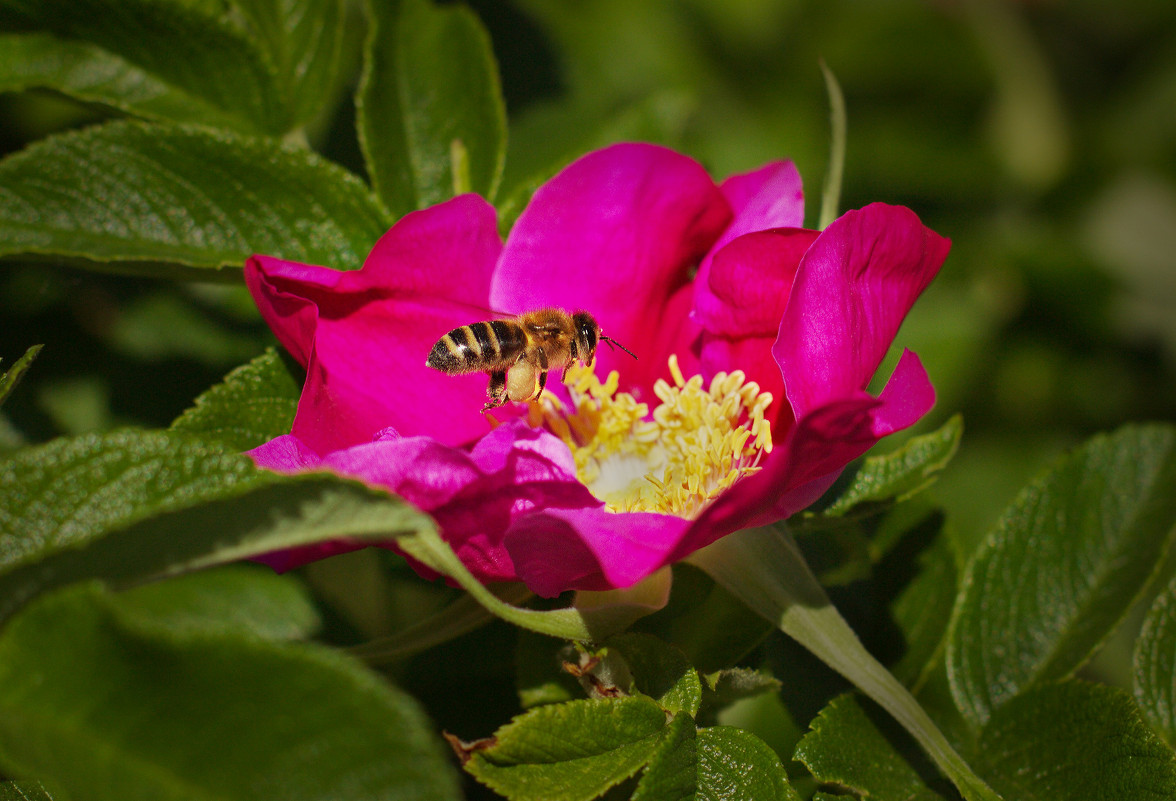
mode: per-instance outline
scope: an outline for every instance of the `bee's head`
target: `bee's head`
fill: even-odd
[[[577,311],[572,317],[575,334],[575,342],[578,359],[583,363],[589,365],[593,363],[599,342],[606,342],[610,347],[615,346],[637,359],[635,355],[621,344],[602,334],[599,325],[590,313],[583,311]]]

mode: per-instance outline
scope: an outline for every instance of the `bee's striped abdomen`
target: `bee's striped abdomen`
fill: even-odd
[[[526,347],[526,335],[521,326],[500,320],[474,323],[454,329],[441,338],[433,347],[427,358],[427,366],[451,374],[488,370],[514,360]]]

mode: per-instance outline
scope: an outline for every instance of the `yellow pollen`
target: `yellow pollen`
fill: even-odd
[[[694,518],[718,495],[741,478],[757,471],[762,456],[772,450],[771,427],[763,415],[773,399],[741,371],[716,374],[705,389],[700,374],[686,380],[674,355],[667,360],[672,384],[660,378],[652,388],[660,403],[652,410],[628,393],[618,392],[619,376],[614,370],[602,384],[591,368],[573,364],[565,369],[564,380],[571,397],[570,408],[547,391],[529,407],[529,423],[544,426],[567,443],[573,454],[579,479],[613,511],[652,511]]]

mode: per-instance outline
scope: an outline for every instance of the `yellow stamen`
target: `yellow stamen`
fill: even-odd
[[[771,427],[763,415],[773,399],[741,371],[716,374],[705,389],[700,374],[686,380],[674,355],[668,363],[672,384],[660,378],[652,388],[660,403],[652,410],[628,393],[618,392],[619,376],[613,371],[602,384],[591,369],[575,364],[565,370],[564,380],[571,396],[570,408],[549,392],[530,405],[529,423],[547,428],[567,443],[574,456],[578,476],[611,511],[652,511],[692,518],[701,512],[716,496],[743,477],[758,471],[761,457],[772,450]]]

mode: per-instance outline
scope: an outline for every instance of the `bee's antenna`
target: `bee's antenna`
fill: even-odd
[[[609,345],[610,349],[613,349],[614,347],[619,348],[636,360],[639,358],[631,351],[619,342],[601,334],[599,339]]]

